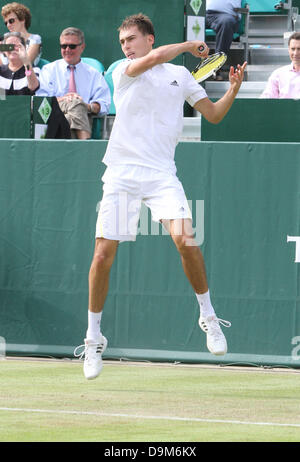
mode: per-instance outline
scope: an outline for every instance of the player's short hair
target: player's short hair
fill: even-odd
[[[155,37],[154,27],[152,22],[149,17],[143,14],[144,13],[138,13],[140,14],[136,14],[126,17],[119,28],[118,29],[119,32],[124,29],[127,29],[133,26],[137,26],[139,30],[143,35],[147,35],[149,34],[154,36]]]
[[[31,14],[29,8],[28,8],[24,5],[20,3],[14,2],[10,3],[9,3],[2,7],[1,13],[4,20],[9,14],[13,14],[12,13],[16,15],[19,21],[21,21],[25,20],[25,28],[28,30],[31,24]]]
[[[300,40],[300,32],[295,32],[291,34],[288,41],[288,45],[290,45],[290,41],[293,40]]]

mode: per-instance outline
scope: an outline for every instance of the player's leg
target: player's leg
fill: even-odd
[[[200,309],[199,327],[207,333],[207,346],[210,352],[217,355],[224,355],[227,351],[227,344],[226,339],[220,327],[220,322],[227,327],[231,324],[226,321],[219,320],[211,303],[208,287],[204,259],[201,250],[197,245],[193,237],[192,223],[190,219],[176,219],[172,220],[163,220],[164,226],[168,229],[173,240],[180,255],[184,271],[194,291],[198,301]]]
[[[119,168],[107,169],[102,178],[104,185],[103,190],[104,190],[101,202],[96,225],[96,240],[94,253],[89,273],[89,294],[88,327],[85,342],[85,354],[84,373],[86,378],[90,379],[98,376],[102,368],[102,354],[106,348],[107,342],[106,338],[101,334],[101,320],[103,307],[108,293],[110,272],[117,250],[119,242],[126,241],[133,241],[136,237],[141,201],[132,188],[134,183],[130,176],[132,174],[131,170],[124,166]],[[130,177],[127,182],[126,173]]]
[[[144,189],[149,184],[145,194],[147,198],[144,202],[151,209],[153,221],[161,221],[172,237],[177,248],[180,254],[184,271],[196,294],[202,310],[208,316],[216,315],[215,314],[210,302],[204,260],[200,249],[196,244],[194,237],[194,232],[192,226],[192,216],[188,202],[183,188],[181,183],[175,174],[158,173],[157,171],[153,172],[149,169],[148,174],[143,184]]]
[[[175,219],[173,220],[162,220],[165,228],[168,230],[173,240],[180,255],[184,271],[195,292],[196,293],[205,294],[208,290],[207,280],[204,259],[201,251],[194,239],[194,233],[192,227],[192,223],[190,219]]]
[[[89,273],[89,303],[88,308],[89,312],[97,315],[101,314],[108,291],[109,284],[110,270],[114,260],[119,242],[115,240],[110,240],[102,238],[97,238],[96,240],[94,253]],[[94,325],[89,324],[87,333],[87,337],[95,339],[97,332]]]
[[[99,375],[102,369],[102,355],[107,346],[107,340],[101,332],[101,320],[104,303],[108,292],[110,272],[116,253],[119,241],[109,240],[101,238],[96,240],[94,253],[89,273],[89,295],[88,326],[84,346],[84,374],[87,379],[94,379]]]

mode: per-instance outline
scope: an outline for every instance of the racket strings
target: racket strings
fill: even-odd
[[[212,55],[211,57],[206,59],[198,64],[193,72],[195,72],[201,68],[205,66],[211,66],[209,67],[216,65],[221,65],[226,62],[226,57],[222,55],[222,56],[217,55],[217,56]]]
[[[218,53],[211,56],[198,64],[198,65],[192,73],[193,76],[198,82],[204,80],[211,75],[221,68],[226,61],[227,57],[226,54],[222,53]]]
[[[208,72],[215,70],[215,71],[219,69],[222,65],[222,63],[211,62],[206,64],[205,67],[201,67],[194,73],[197,75],[204,75]]]

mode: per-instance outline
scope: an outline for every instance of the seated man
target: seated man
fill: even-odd
[[[235,12],[235,8],[241,8],[241,0],[206,0],[206,27],[214,30],[216,34],[216,43],[215,52],[223,52],[228,54],[233,39],[233,35],[239,30],[240,15]],[[217,80],[223,80],[219,71],[217,74]]]
[[[81,56],[85,48],[84,34],[81,30],[71,27],[64,30],[60,36],[60,43],[62,58],[46,65],[42,69],[40,75],[40,88],[36,94],[39,96],[56,96],[61,109],[69,123],[73,137],[80,139],[88,139],[91,137],[92,125],[92,114],[98,114],[105,115],[110,107],[110,90],[102,74],[95,69],[81,61]]]
[[[260,97],[263,98],[281,98],[285,99],[289,98],[294,99],[300,99],[300,32],[294,32],[290,37],[288,43],[288,48],[291,64],[280,67],[274,71],[269,78],[265,89]]]
[[[2,65],[0,67],[0,88],[5,91],[5,95],[34,95],[35,91],[39,86],[38,74],[39,70],[38,68],[32,68],[31,62],[26,51],[24,37],[18,32],[10,32],[5,34],[3,43],[7,45],[13,45],[14,49],[10,51],[5,51],[8,60],[8,64]]]

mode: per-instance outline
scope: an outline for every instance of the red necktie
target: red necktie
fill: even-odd
[[[76,87],[74,73],[75,66],[69,66],[70,70],[70,74],[69,87],[69,92],[72,93],[76,93]]]

